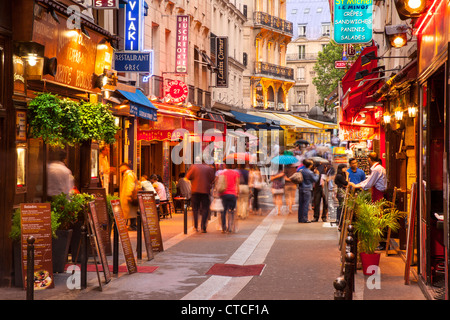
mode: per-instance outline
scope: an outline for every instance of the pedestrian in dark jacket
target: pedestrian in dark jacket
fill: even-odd
[[[314,173],[311,169],[313,168],[313,162],[306,158],[303,162],[305,168],[301,169],[303,177],[303,182],[299,186],[299,197],[298,220],[299,223],[308,223],[312,222],[308,220],[308,213],[309,207],[311,200],[312,191],[314,183],[319,182],[319,173],[317,169],[314,169]]]

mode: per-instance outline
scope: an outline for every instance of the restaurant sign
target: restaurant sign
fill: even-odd
[[[185,101],[188,95],[188,86],[183,82],[179,80],[173,80],[169,82],[168,83],[165,88],[165,95],[170,99],[172,103],[180,103]]]
[[[176,32],[176,50],[175,73],[187,73],[188,58],[189,44],[188,38],[189,28],[189,15],[178,15],[176,22],[177,27]]]
[[[119,7],[119,0],[94,0],[93,3],[93,8],[96,9],[118,9]]]
[[[141,50],[143,42],[143,4],[142,0],[129,0],[125,7],[125,28],[124,51],[137,51]]]
[[[130,72],[149,73],[151,76],[153,73],[153,51],[137,52],[133,52],[126,51],[122,52],[114,52],[114,69],[118,72]]]
[[[216,81],[216,87],[221,88],[228,88],[228,37],[216,37],[216,60],[217,64]]]
[[[339,44],[347,44],[366,43],[372,40],[372,11],[373,9],[372,0],[334,0],[334,18],[333,22],[334,30],[334,40]]]

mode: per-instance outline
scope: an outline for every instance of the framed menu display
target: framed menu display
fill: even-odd
[[[31,235],[36,239],[34,245],[34,290],[38,290],[54,288],[52,257],[52,240],[51,217],[51,203],[23,203],[20,205],[21,215],[21,241],[22,271],[24,287],[26,290],[27,282],[26,276],[27,274],[27,240]]]
[[[112,208],[113,212],[115,221],[121,242],[123,251],[125,257],[127,269],[129,274],[136,273],[137,271],[137,265],[134,256],[130,238],[128,232],[125,219],[124,220],[123,216],[120,200],[112,200],[110,201]]]
[[[93,201],[89,203],[89,227],[90,231],[91,247],[96,251],[97,255],[100,259],[103,269],[105,279],[105,283],[108,283],[111,279],[111,275],[108,264],[107,258],[105,252],[105,248],[103,240],[99,233],[100,227],[99,221],[97,215],[95,202]]]
[[[140,215],[142,223],[142,228],[144,236],[144,240],[146,247],[147,257],[148,261],[152,260],[154,258],[151,238],[149,221],[145,208],[146,203],[148,204],[147,198],[151,196],[152,192],[145,192],[142,191],[138,192],[138,198]],[[145,203],[144,201],[145,198]]]
[[[163,245],[160,227],[159,220],[158,212],[156,207],[155,196],[153,192],[141,192],[142,200],[142,207],[141,212],[144,212],[147,220],[150,235],[151,243],[153,250],[161,252],[163,249]]]
[[[106,255],[112,255],[110,234],[109,225],[110,227],[109,221],[107,203],[107,199],[106,192],[104,188],[82,188],[81,192],[90,194],[90,195],[94,196],[95,200],[95,206],[99,227],[97,230],[98,232],[98,236],[104,244],[105,250]]]

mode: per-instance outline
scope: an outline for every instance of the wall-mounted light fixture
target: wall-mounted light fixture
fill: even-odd
[[[391,114],[390,116],[389,112],[385,112],[383,116],[383,120],[385,124],[386,125],[390,124],[391,120]]]
[[[411,18],[418,18],[425,10],[427,6],[427,0],[394,0],[396,8],[397,11],[401,20],[405,20]]]
[[[394,117],[395,115],[395,120],[398,121],[402,121],[403,117],[403,115],[404,111],[400,108],[398,108],[395,110]]]
[[[416,104],[415,103],[408,105],[408,116],[411,118],[415,118],[417,114],[418,109]]]
[[[30,41],[28,42],[14,42],[14,54],[22,59],[24,63],[24,73],[25,77],[29,80],[40,80],[43,74],[44,68],[44,56],[45,46],[35,42]]]
[[[370,72],[368,72],[370,71],[365,69],[360,71],[355,74],[355,81],[358,81],[369,75],[371,75],[377,73],[391,71],[397,71],[401,70],[401,67],[399,66],[396,68],[387,70],[381,69],[382,70],[377,70]],[[378,68],[380,68],[379,66]]]
[[[399,48],[400,48],[406,45],[408,41],[407,34],[407,32],[411,29],[406,25],[393,25],[389,26],[385,26],[385,33],[388,38],[390,43],[392,47]]]

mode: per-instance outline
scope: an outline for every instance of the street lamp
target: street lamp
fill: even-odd
[[[390,124],[391,120],[391,115],[387,112],[385,112],[383,116],[383,120],[385,124],[386,125]]]
[[[410,118],[415,118],[417,114],[417,107],[415,103],[414,104],[410,104],[408,107],[408,114]]]
[[[418,18],[425,10],[427,6],[427,0],[394,0],[397,11],[401,20],[405,20],[411,18]]]
[[[385,26],[385,33],[388,38],[390,43],[392,47],[399,48],[400,48],[406,45],[408,40],[407,37],[407,32],[410,28],[406,25],[395,25],[391,26]]]
[[[403,117],[403,110],[401,108],[397,108],[395,111],[395,117],[396,121],[402,121]]]
[[[406,56],[399,56],[381,57],[376,57],[374,51],[372,51],[362,56],[361,57],[361,66],[363,66],[369,63],[373,60],[387,59],[400,58],[410,58]]]
[[[391,71],[397,71],[401,70],[401,67],[399,66],[396,68],[387,70],[381,69],[383,70],[378,70],[370,72],[369,71],[365,69],[360,71],[355,74],[355,81],[358,81],[369,75],[371,75],[377,73]],[[377,67],[380,68],[382,67]]]

